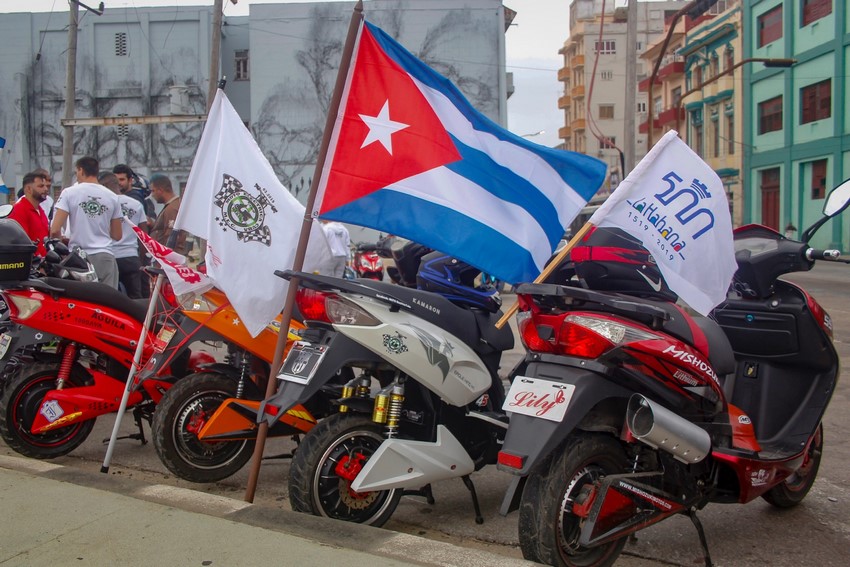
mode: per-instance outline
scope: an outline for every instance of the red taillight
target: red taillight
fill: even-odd
[[[559,354],[563,354],[583,358],[597,358],[615,346],[614,343],[590,329],[579,324],[565,320],[558,333],[557,341],[559,349]]]
[[[522,469],[527,456],[516,455],[502,451],[498,453],[497,462],[499,465],[518,470]]]
[[[331,294],[302,287],[296,292],[296,303],[301,313],[305,320],[309,320],[320,321],[330,323],[330,319],[327,314],[326,301]]]

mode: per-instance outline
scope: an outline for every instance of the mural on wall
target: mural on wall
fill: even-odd
[[[279,18],[272,22],[250,18],[252,50],[257,39],[264,48],[251,52],[251,96],[253,111],[248,119],[251,132],[284,185],[303,201],[311,184],[350,15],[350,5],[336,3],[311,5],[305,12],[308,17],[288,20],[288,5],[275,6]],[[202,62],[202,12],[181,21],[158,19],[162,14],[151,8],[142,24],[137,13],[127,11],[128,22],[82,21],[77,66],[75,117],[169,115],[171,87],[182,87],[188,91],[186,114],[205,114],[207,62]],[[504,31],[494,24],[493,11],[464,7],[462,2],[450,9],[430,10],[420,1],[403,1],[391,3],[375,2],[368,17],[425,62],[454,82],[478,109],[493,119],[498,119],[500,104],[498,93],[498,36]],[[19,127],[28,150],[23,158],[31,164],[46,167],[61,180],[67,36],[63,28],[39,31],[44,37],[41,59],[17,74],[14,86],[0,85],[0,92],[18,91],[19,108],[0,108],[0,125]],[[165,171],[177,181],[186,179],[203,129],[202,121],[148,125],[81,127],[74,128],[74,158],[89,154],[98,158],[105,170],[120,162],[148,172]],[[125,36],[127,53],[119,53],[114,37]],[[33,19],[35,29],[46,22]]]

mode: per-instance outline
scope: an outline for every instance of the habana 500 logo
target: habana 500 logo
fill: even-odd
[[[643,198],[633,201],[627,200],[634,210],[629,212],[629,216],[633,221],[641,224],[645,230],[654,230],[658,236],[657,246],[664,252],[669,254],[669,259],[673,260],[677,255],[684,260],[683,252],[689,240],[696,240],[715,226],[714,213],[708,208],[699,206],[702,201],[711,198],[707,185],[694,178],[690,185],[684,185],[683,178],[672,171],[663,176],[662,180],[668,184],[668,188],[654,195],[655,200]]]
[[[229,229],[234,230],[239,241],[257,241],[267,246],[271,245],[271,231],[265,224],[265,207],[269,206],[274,214],[277,210],[270,195],[258,184],[254,186],[260,194],[256,197],[250,194],[244,189],[241,182],[228,174],[224,174],[222,187],[215,196],[214,204],[221,209],[221,216],[215,219],[225,231]]]

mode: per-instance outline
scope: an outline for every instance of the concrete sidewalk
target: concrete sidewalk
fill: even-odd
[[[396,532],[305,515],[286,510],[164,485],[152,485],[129,479],[89,472],[35,460],[0,455],[0,565],[51,566],[59,565],[188,566],[296,565],[302,567],[348,564],[384,567],[407,565],[431,565],[469,567],[534,565],[525,561]]]

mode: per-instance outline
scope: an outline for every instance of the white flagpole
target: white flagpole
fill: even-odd
[[[129,371],[126,384],[116,417],[114,425],[105,456],[101,469],[101,473],[108,473],[111,460],[124,412],[126,411],[129,396],[133,388],[136,374],[141,361],[141,357],[153,316],[159,297],[164,277],[162,274],[158,274],[156,278],[154,288],[140,335],[134,355],[133,362]]]

